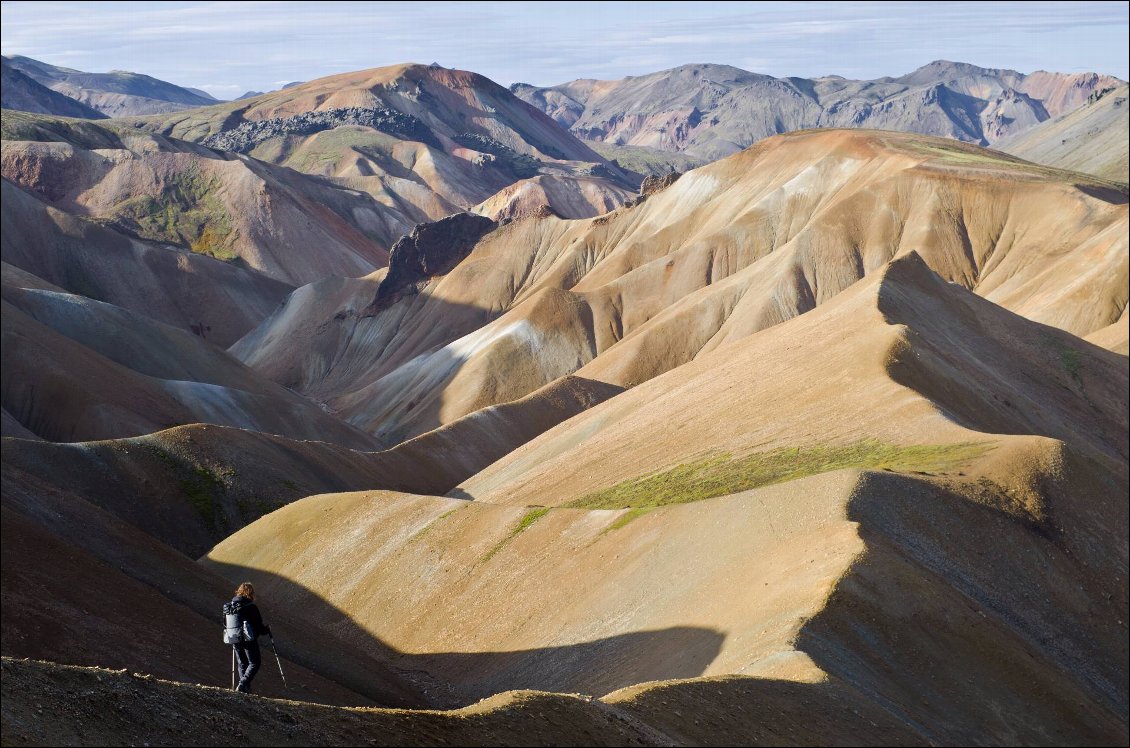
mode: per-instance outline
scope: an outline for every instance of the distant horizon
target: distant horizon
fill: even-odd
[[[311,82],[324,78],[351,72],[404,65],[428,66],[436,63],[426,63],[409,60],[330,73],[318,78],[281,82],[271,88],[259,89],[249,89],[233,97],[227,98],[208,93],[221,101],[232,101],[245,94],[254,92],[265,93],[280,90],[285,87]],[[609,79],[597,79],[590,76],[569,80],[618,80],[636,77],[643,77],[652,74],[685,67],[708,65],[733,68],[760,75],[768,75],[780,79],[799,76],[776,75],[749,70],[725,63],[701,61],[691,61],[635,75],[627,75]],[[958,64],[968,64],[979,68],[991,70],[1009,70],[1026,76],[1039,72],[1065,73],[1069,71],[1042,69],[1032,70],[1017,70],[1013,68],[998,68],[958,59],[939,59],[927,61],[909,70],[893,72],[880,77],[896,78],[907,75],[935,62],[944,62]],[[130,70],[119,68],[112,68],[108,70],[86,70],[71,68],[83,73],[101,74],[124,73],[150,75],[143,70]],[[62,68],[70,68],[46,59],[24,55],[3,53],[6,58],[22,57]],[[875,80],[851,78],[834,73],[828,73],[821,75],[803,76],[808,79],[839,77],[848,80]],[[158,79],[187,89],[206,90],[196,86],[189,86],[162,78]],[[509,83],[495,82],[507,87],[516,84],[538,85],[520,81]],[[476,73],[480,72],[467,68],[440,66],[449,69],[460,70]],[[550,84],[537,87],[546,88],[570,82],[561,81],[556,84]],[[1085,72],[1108,74],[1102,71],[1071,71],[1076,73]],[[1115,75],[1125,82],[1126,78]]]
[[[642,4],[554,3],[518,6],[491,2],[404,4],[389,3],[199,2],[126,3],[2,2],[0,49],[5,56],[25,56],[50,64],[96,73],[120,70],[143,74],[230,100],[250,91],[272,91],[287,83],[411,61],[473,71],[506,86],[519,82],[548,87],[580,78],[619,79],[694,64],[726,65],[773,77],[841,77],[866,80],[903,75],[939,59],[1029,74],[1038,70],[1062,73],[1094,72],[1130,79],[1130,8],[1126,2],[1052,3],[942,3],[924,7],[915,3],[649,3],[641,14]]]

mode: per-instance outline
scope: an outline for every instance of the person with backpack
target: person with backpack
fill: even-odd
[[[270,637],[272,632],[269,626],[264,625],[261,614],[255,603],[255,593],[253,585],[249,582],[244,582],[236,588],[234,598],[224,605],[225,627],[224,641],[233,646],[238,669],[239,680],[235,690],[245,693],[250,693],[251,682],[260,667],[261,659],[258,637],[265,634]]]

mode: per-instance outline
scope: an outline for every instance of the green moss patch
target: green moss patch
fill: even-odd
[[[134,197],[115,206],[110,224],[144,239],[178,245],[197,253],[228,261],[236,259],[233,243],[237,235],[232,226],[231,218],[218,195],[220,184],[218,179],[201,174],[197,165],[193,164],[188,168],[170,177],[158,194]]]
[[[509,534],[488,551],[481,561],[485,562],[492,558],[515,538],[530,527],[549,512],[551,508],[545,507],[539,507],[532,509],[524,515],[517,525],[511,530]]]
[[[882,469],[899,472],[934,473],[950,471],[986,453],[993,446],[986,443],[896,446],[870,440],[851,444],[777,449],[738,457],[725,453],[676,466],[655,474],[628,480],[586,495],[566,505],[571,508],[644,510],[668,505],[693,502],[845,468]],[[624,514],[613,525],[623,526],[644,512]]]
[[[148,452],[173,472],[178,488],[208,527],[214,531],[218,530],[221,518],[222,509],[220,503],[225,490],[225,485],[222,477],[208,467],[179,457],[156,445],[147,445]]]
[[[441,514],[424,526],[406,541],[410,544],[417,541],[424,537],[437,525],[463,507],[456,507]]]
[[[1084,365],[1084,355],[1080,350],[1073,348],[1058,336],[1043,331],[1041,336],[1045,343],[1055,350],[1060,364],[1064,370],[1079,388],[1085,398],[1089,399],[1081,375],[1081,371]]]
[[[627,525],[636,519],[652,511],[655,507],[647,506],[649,507],[639,507],[630,509],[618,517],[608,526],[601,531],[601,535],[621,528]]]

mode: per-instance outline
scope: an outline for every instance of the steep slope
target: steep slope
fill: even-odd
[[[16,420],[37,435],[51,441],[80,441],[140,435],[182,424],[213,423],[307,439],[329,441],[360,448],[371,448],[380,443],[324,413],[314,404],[229,359],[213,369],[205,365],[227,357],[189,333],[161,327],[141,317],[76,296],[12,290],[3,301],[3,406]]]
[[[575,176],[609,180],[620,187],[634,187],[639,178],[616,167],[556,125],[549,118],[488,79],[474,73],[433,66],[406,64],[327,77],[253,97],[175,115],[125,120],[123,124],[240,153],[330,179],[346,187],[367,192],[383,204],[404,214],[409,226],[473,207],[518,180],[543,174],[565,178]]]
[[[48,88],[67,96],[109,117],[151,114],[175,111],[214,104],[216,100],[212,96],[141,74],[117,70],[106,73],[90,73],[53,65],[18,55],[4,60],[5,66],[9,65]]]
[[[1101,463],[1126,461],[1128,445],[1120,440],[1127,414],[1120,406],[1119,382],[1126,374],[1126,359],[1060,331],[1018,317],[933,275],[915,253],[896,260],[876,277],[858,285],[813,312],[717,349],[569,421],[569,431],[586,435],[582,441],[567,437],[560,426],[484,470],[460,487],[480,501],[520,504],[527,491],[536,491],[540,504],[551,506],[615,484],[622,478],[647,475],[682,461],[689,443],[698,451],[740,453],[798,445],[795,437],[779,445],[786,434],[808,434],[822,444],[873,438],[885,442],[937,440],[951,433],[955,442],[966,429],[999,434],[1035,434],[1058,439]],[[653,441],[646,451],[639,448],[648,431],[641,423],[679,423],[679,439]],[[810,384],[801,395],[788,396],[794,381],[786,372],[803,372]],[[906,386],[937,404],[924,409],[907,401]],[[1004,389],[987,392],[972,383],[980,372]],[[761,372],[735,393],[733,380],[752,370]],[[873,390],[867,375],[877,376],[885,390]],[[859,381],[859,391],[842,389],[850,381]],[[826,361],[810,361],[818,352]],[[1082,426],[1094,414],[1094,426]],[[815,376],[826,369],[835,376]]]
[[[6,115],[1,168],[5,178],[58,209],[99,222],[131,236],[175,246],[243,266],[286,283],[303,284],[331,274],[362,275],[387,262],[387,248],[403,228],[399,217],[366,195],[247,158],[223,154],[190,144],[94,124],[78,131],[61,122],[44,123],[31,117]]]
[[[271,378],[327,404],[352,423],[396,443],[491,405],[516,400],[568,373],[623,387],[633,386],[725,344],[809,311],[901,254],[915,249],[940,275],[1034,320],[1084,335],[1116,322],[1127,304],[1126,195],[1112,184],[1040,167],[969,145],[921,136],[854,131],[811,131],[770,139],[738,155],[686,174],[639,204],[588,221],[526,218],[488,233],[453,270],[422,285],[420,292],[381,309],[369,307],[382,278],[329,282],[299,289],[265,324],[234,346],[231,352]]]
[[[138,437],[66,444],[26,441],[28,435],[4,442],[4,464],[38,477],[56,490],[80,497],[191,557],[200,556],[219,541],[259,517],[291,501],[316,493],[357,490],[378,486],[415,493],[449,490],[501,455],[494,452],[474,460],[475,449],[455,460],[436,459],[435,446],[449,444],[468,432],[466,427],[434,439],[426,436],[393,452],[364,452],[322,441],[302,441],[245,429],[199,424],[174,428]],[[511,446],[519,446],[538,432],[520,434]]]
[[[159,677],[217,686],[230,686],[230,651],[219,642],[219,606],[230,598],[231,586],[184,556],[98,508],[8,464],[3,465],[3,560],[2,651],[5,656],[42,658],[64,663],[142,669]],[[379,645],[357,650],[333,634],[310,626],[299,612],[263,600],[262,609],[278,640],[290,690],[285,689],[275,669],[264,668],[257,684],[260,693],[352,705],[376,703],[393,706],[417,706],[425,703],[418,690],[390,668]]]
[[[1111,76],[1093,74],[1020,73],[938,60],[902,77],[860,81],[834,76],[813,79],[775,78],[723,65],[686,65],[652,74],[610,81],[579,80],[545,89],[516,83],[511,90],[583,139],[617,145],[642,146],[680,152],[709,161],[726,156],[767,136],[812,127],[856,127],[896,130],[943,136],[986,145],[1082,105],[1093,91],[1124,83]]]
[[[461,135],[487,137],[516,151],[541,158],[599,162],[599,158],[584,145],[555,126],[548,118],[511,95],[506,89],[480,75],[471,72],[424,65],[404,64],[325,77],[245,100],[182,115],[151,119],[146,128],[161,123],[162,133],[190,141],[235,129],[235,123],[282,119],[310,112],[322,112],[353,108],[386,109],[411,117],[428,129],[418,134],[439,139],[441,146]],[[413,127],[411,119],[401,126]]]
[[[795,683],[842,682],[931,743],[1125,740],[1128,656],[1124,624],[1127,541],[1126,359],[1010,313],[938,277],[913,253],[810,313],[719,349],[567,420],[460,486],[472,502],[380,492],[311,497],[266,516],[215,547],[205,564],[233,580],[257,569],[270,596],[307,609],[311,619],[330,627],[345,613],[358,625],[351,637],[377,636],[453,689],[451,702],[464,703],[510,687],[605,693],[642,681],[729,674],[758,675]],[[693,720],[677,707],[665,723],[680,733]],[[341,544],[344,533],[366,538],[364,544]]]
[[[1107,91],[1096,90],[1092,96],[1093,100],[1068,113],[999,142],[996,147],[1004,151],[1041,164],[1088,173],[1125,183],[1130,181],[1129,151],[1130,131],[1130,107],[1127,103],[1130,90],[1126,85]]]
[[[4,210],[0,218],[3,262],[40,282],[127,309],[192,332],[220,345],[229,344],[266,317],[289,292],[289,285],[214,259],[141,241],[50,207],[5,180],[2,185]]]
[[[69,117],[92,119],[106,118],[105,114],[65,95],[52,90],[40,84],[11,65],[5,56],[0,63],[2,70],[2,84],[0,98],[0,108]]]

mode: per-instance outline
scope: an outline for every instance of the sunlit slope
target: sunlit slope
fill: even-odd
[[[1130,181],[1130,144],[1130,88],[1123,85],[1105,92],[1097,101],[1089,102],[1070,112],[1006,139],[996,145],[999,149],[1038,163],[1092,174],[1124,183]]]
[[[271,595],[305,607],[314,619],[357,640],[376,635],[441,681],[452,684],[452,704],[515,687],[603,693],[640,681],[734,673],[808,682],[833,675],[935,742],[960,742],[988,734],[1037,741],[1060,735],[1125,736],[1127,650],[1121,610],[1127,561],[1125,358],[1007,312],[939,278],[914,254],[801,318],[734,343],[575,416],[499,461],[451,494],[478,501],[377,492],[318,496],[291,504],[224,540],[205,562],[230,579],[257,574]],[[803,389],[785,371],[805,373]]]
[[[720,347],[813,309],[904,253],[916,251],[938,275],[1030,319],[1083,336],[1116,322],[1127,304],[1127,197],[1112,184],[1037,166],[972,146],[922,136],[870,131],[812,131],[771,138],[737,155],[688,173],[641,204],[589,220],[523,219],[487,234],[458,266],[387,309],[367,310],[381,279],[331,282],[299,290],[280,311],[232,349],[247,364],[321,401],[354,424],[397,442],[482,408],[517,399],[568,373],[620,386],[633,386]]]
[[[604,179],[586,178],[569,178],[542,175],[520,181],[508,186],[478,205],[473,210],[497,221],[512,220],[529,216],[543,217],[550,215],[568,219],[590,218],[610,212],[634,198],[635,194]]]
[[[768,453],[779,447],[821,448],[873,439],[890,444],[960,443],[976,440],[975,432],[1038,435],[1062,440],[1100,460],[1125,463],[1127,417],[1120,385],[1127,372],[1126,359],[1055,329],[1030,322],[939,278],[916,254],[898,259],[880,274],[807,315],[720,348],[590,410],[512,453],[460,486],[481,501],[558,505],[688,461],[724,454]]]

